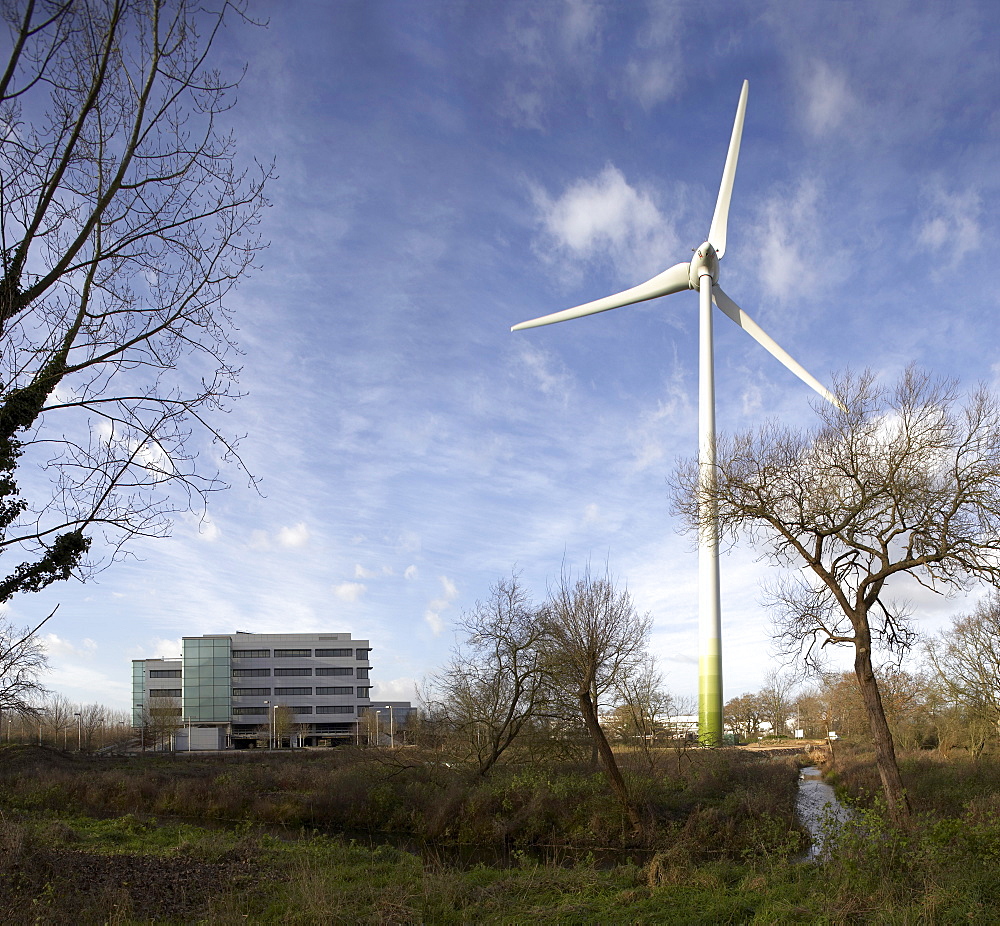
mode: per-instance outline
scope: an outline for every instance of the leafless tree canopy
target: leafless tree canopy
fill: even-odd
[[[819,426],[802,432],[773,425],[719,442],[717,481],[698,483],[696,463],[689,463],[677,473],[676,506],[695,530],[702,512],[715,509],[722,537],[746,536],[764,549],[775,563],[792,569],[784,579],[772,585],[772,600],[779,636],[789,648],[802,647],[808,659],[814,659],[822,645],[844,643],[855,647],[855,671],[869,712],[890,808],[907,812],[872,664],[873,647],[902,651],[912,643],[905,606],[890,596],[890,580],[904,573],[937,593],[953,593],[980,581],[996,584],[1000,578],[1000,413],[996,398],[982,388],[963,401],[954,383],[941,381],[910,367],[891,390],[878,385],[873,374],[841,377],[835,388],[843,407],[818,406]]]
[[[236,448],[218,427],[218,415],[237,393],[236,353],[226,296],[250,268],[262,245],[257,232],[270,166],[242,165],[223,122],[236,84],[209,66],[213,42],[224,23],[243,20],[243,2],[176,0],[12,0],[1,7],[9,36],[9,58],[0,75],[0,386],[0,547],[22,560],[0,584],[0,601],[86,569],[106,557],[106,548],[90,550],[95,534],[117,552],[130,537],[163,535],[174,513],[203,503],[205,494],[223,486],[217,468]]]
[[[630,797],[626,783],[599,721],[599,697],[628,678],[636,676],[645,663],[651,620],[650,616],[638,614],[627,590],[618,586],[610,575],[596,577],[588,570],[575,580],[565,571],[559,585],[551,592],[541,616],[544,632],[546,674],[555,688],[560,689],[574,698],[612,788],[637,830],[642,830],[642,821]]]
[[[457,628],[461,638],[447,667],[434,679],[433,687],[438,693],[435,705],[438,719],[458,734],[467,751],[476,760],[480,775],[485,775],[530,724],[538,720],[545,692],[540,647],[542,628],[537,619],[537,611],[516,575],[496,581],[490,591],[490,597],[461,618]]]
[[[1000,733],[1000,593],[993,591],[971,613],[958,616],[947,630],[926,642],[928,658],[950,701],[994,734]]]
[[[38,627],[15,628],[6,618],[0,618],[0,712],[6,713],[29,714],[35,710],[41,698],[47,692],[39,679],[48,666],[45,650],[37,635]]]

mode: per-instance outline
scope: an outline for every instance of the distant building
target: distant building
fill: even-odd
[[[184,638],[181,658],[133,660],[133,725],[147,727],[152,719],[171,728],[174,748],[186,750],[241,748],[271,745],[333,745],[339,741],[358,741],[364,736],[359,720],[366,711],[378,709],[389,719],[388,707],[370,702],[370,641],[352,639],[350,633],[286,634],[237,633]],[[393,720],[398,727],[410,708],[407,702],[393,702]]]

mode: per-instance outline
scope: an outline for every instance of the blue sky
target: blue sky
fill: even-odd
[[[269,28],[228,31],[219,50],[224,68],[250,61],[232,123],[244,152],[278,160],[261,269],[229,300],[238,320],[246,395],[229,416],[261,495],[233,473],[233,490],[212,499],[208,520],[180,519],[170,539],[136,545],[135,556],[82,585],[65,584],[11,604],[10,618],[23,624],[61,604],[47,628],[52,687],[76,700],[128,706],[131,659],[180,653],[180,637],[205,633],[344,631],[372,639],[376,698],[411,699],[414,683],[447,660],[453,620],[514,568],[540,600],[563,566],[608,565],[655,621],[652,645],[675,695],[697,692],[697,555],[670,513],[667,481],[677,459],[695,453],[697,436],[697,296],[687,293],[560,325],[511,334],[510,325],[627,288],[688,257],[707,234],[742,80],[750,79],[749,100],[721,278],[725,290],[816,377],[869,366],[890,379],[913,360],[936,372],[997,385],[998,199],[1000,180],[1000,8],[996,4],[748,2],[723,4],[543,2],[289,2],[256,6]],[[718,428],[727,431],[774,419],[810,424],[815,396],[740,330],[716,314]],[[759,688],[771,662],[768,619],[758,600],[767,569],[750,547],[736,547],[722,561],[724,697]],[[963,604],[912,592],[920,629],[936,630]]]

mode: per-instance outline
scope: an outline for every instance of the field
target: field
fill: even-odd
[[[0,748],[0,899],[7,923],[523,923],[983,923],[1000,921],[1000,769],[991,758],[946,760],[929,752],[905,757],[902,768],[918,818],[906,833],[889,829],[880,814],[869,755],[844,747],[831,778],[859,810],[859,824],[837,838],[833,852],[818,864],[801,862],[805,842],[793,815],[798,769],[794,758],[751,755],[731,748],[623,757],[645,817],[646,834],[638,838],[608,794],[603,777],[585,764],[561,762],[507,765],[483,781],[417,750],[325,750],[267,755],[84,757],[24,745]]]

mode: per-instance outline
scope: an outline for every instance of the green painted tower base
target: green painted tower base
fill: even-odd
[[[699,741],[703,746],[719,746],[723,744],[723,717],[721,655],[719,651],[718,641],[714,641],[716,651],[712,654],[701,656],[699,662]]]

